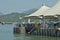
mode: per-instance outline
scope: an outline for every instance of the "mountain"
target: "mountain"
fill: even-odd
[[[21,20],[19,18],[30,14],[36,11],[38,9],[30,9],[30,10],[22,12],[22,13],[15,12],[8,14],[1,16],[0,17],[0,22],[19,22]],[[23,18],[23,20],[24,20],[24,19]]]
[[[33,8],[31,9],[30,9],[26,11],[22,12],[28,14],[29,14],[33,13],[39,9]]]
[[[17,21],[21,19],[18,18],[26,15],[28,14],[18,13],[10,13],[12,14],[5,15],[0,17],[0,22],[19,22]]]

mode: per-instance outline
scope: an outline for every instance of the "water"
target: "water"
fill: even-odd
[[[9,24],[8,26],[8,24],[2,25],[0,23],[0,40],[60,40],[60,37],[55,37],[43,36],[32,35],[24,34],[13,34],[13,29],[14,25],[13,24]]]

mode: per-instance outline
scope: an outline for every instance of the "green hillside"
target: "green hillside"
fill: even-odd
[[[21,17],[27,15],[28,15],[35,12],[37,9],[33,8],[32,9],[25,11],[21,13],[14,12],[14,13],[9,14],[1,16],[0,17],[0,22],[20,22],[25,19],[20,20],[19,17]]]
[[[29,14],[19,13],[10,13],[12,14],[5,15],[0,17],[0,22],[17,22],[21,19],[18,18],[24,16]]]

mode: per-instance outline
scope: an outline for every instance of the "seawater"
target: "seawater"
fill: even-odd
[[[14,34],[13,31],[14,25],[12,24],[3,24],[5,25],[0,24],[0,40],[60,40],[60,37],[53,37],[45,36],[35,35],[23,34]]]

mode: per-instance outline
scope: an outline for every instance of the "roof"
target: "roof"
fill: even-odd
[[[29,15],[25,16],[26,17],[37,16],[43,15],[43,13],[49,9],[50,9],[50,8],[44,5],[44,7],[43,5],[40,9],[33,13]]]
[[[37,16],[43,15],[46,16],[51,16],[56,15],[60,15],[60,0],[59,0],[55,6],[51,8],[50,8],[46,6],[45,5],[40,8],[40,9],[33,13],[29,15],[25,16],[26,17]]]
[[[60,15],[60,1],[58,1],[56,5],[50,9],[45,12],[44,15],[44,16],[51,15]]]

